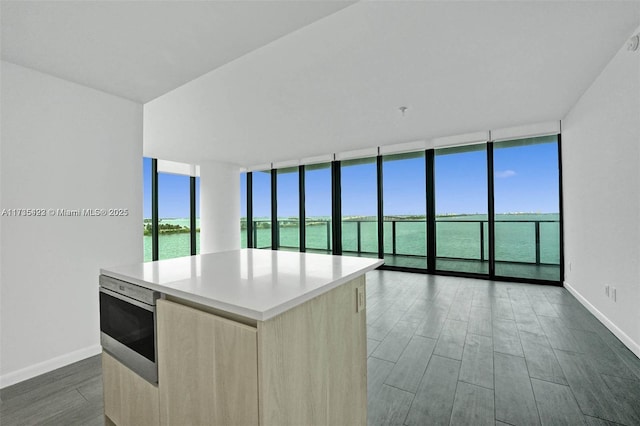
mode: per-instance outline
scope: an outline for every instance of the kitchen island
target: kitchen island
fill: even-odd
[[[102,275],[160,292],[162,297],[157,302],[157,348],[158,384],[152,384],[139,377],[105,352],[103,357],[106,421],[119,425],[138,424],[185,425],[189,424],[322,425],[366,425],[366,340],[365,273],[381,265],[382,260],[279,251],[244,249],[103,269]],[[129,403],[125,387],[135,390],[135,403]]]

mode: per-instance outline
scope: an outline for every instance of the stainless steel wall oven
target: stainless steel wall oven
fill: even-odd
[[[103,349],[145,379],[152,383],[157,383],[156,312],[156,301],[159,297],[159,292],[148,289],[103,275],[99,275],[100,288],[99,292],[101,341]]]

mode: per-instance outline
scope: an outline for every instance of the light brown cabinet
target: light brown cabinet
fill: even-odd
[[[332,425],[366,425],[367,390],[366,347],[366,309],[357,310],[356,289],[364,290],[365,276],[360,277],[265,321],[246,321],[249,325],[223,317],[176,300],[158,300],[157,309],[159,382],[157,388],[138,378],[156,391],[155,407],[145,408],[153,412],[145,422],[159,421],[162,426],[213,425]],[[107,416],[118,425],[153,423],[131,423],[129,415],[122,414],[124,409],[112,408],[119,401],[112,390],[118,385],[105,375],[105,407],[110,406]],[[106,369],[114,367],[108,362]]]
[[[366,310],[356,311],[356,288],[364,289],[365,277],[362,276],[264,322],[258,322],[258,353],[260,424],[273,426],[288,425],[366,425],[367,391],[366,344]]]
[[[158,340],[159,381],[161,420],[161,425],[258,425],[257,344],[257,332],[255,328],[186,306],[171,301],[159,300],[157,304],[158,318],[157,322]]]
[[[111,421],[114,425],[158,426],[159,422],[158,388],[139,376],[108,354],[103,352],[102,359],[104,406],[106,425]]]

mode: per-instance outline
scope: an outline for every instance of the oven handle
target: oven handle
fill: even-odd
[[[99,291],[101,292],[126,302],[141,308],[155,313],[156,307],[152,305],[147,304],[110,290],[100,286]]]

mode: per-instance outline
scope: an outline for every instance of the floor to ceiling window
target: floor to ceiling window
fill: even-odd
[[[190,222],[190,176],[166,173],[158,173],[158,183],[159,241],[159,260],[191,255]]]
[[[344,255],[350,255],[374,257],[378,257],[377,198],[377,170],[376,157],[370,158],[341,161],[341,183],[342,225],[342,251]]]
[[[498,276],[543,279],[556,281],[560,279],[559,170],[557,136],[552,136],[500,142],[494,144],[495,255],[495,273]]]
[[[144,254],[143,256],[144,262],[148,262],[152,260],[152,231],[153,227],[152,220],[152,159],[144,156],[143,161],[143,240]]]
[[[247,248],[247,173],[243,172],[244,173],[240,173],[240,219],[241,241],[240,248]]]
[[[328,163],[305,165],[305,228],[306,242],[305,240],[306,251],[311,252],[331,253],[332,249],[332,207],[331,184],[331,165]]]
[[[427,269],[426,203],[425,156],[424,151],[410,153],[389,155],[383,157],[384,260],[386,265],[404,267]]]
[[[195,225],[196,225],[195,229],[196,235],[195,233],[196,251],[195,249],[196,254],[201,254],[200,247],[200,177],[196,175],[195,179],[195,216],[196,214],[195,221]]]
[[[144,262],[192,255],[200,253],[200,219],[199,215],[200,201],[200,178],[191,176],[194,172],[195,167],[185,164],[163,161],[144,157],[143,162],[143,226]],[[154,228],[153,217],[154,205],[158,207],[157,230],[158,237],[156,258],[154,258],[154,249],[153,236]],[[157,199],[152,195],[157,190]],[[194,211],[192,216],[192,202]]]
[[[278,246],[279,249],[298,251],[300,247],[299,234],[300,229],[299,210],[299,174],[298,167],[277,169],[277,216]]]
[[[250,198],[253,222],[241,221],[242,247],[247,246],[247,225],[251,228],[255,247],[271,249],[273,237],[278,249],[385,258],[385,267],[500,278],[560,282],[562,278],[561,258],[562,250],[561,234],[559,141],[556,135],[534,138],[430,149],[425,151],[386,155],[290,168],[253,172],[251,195],[245,192],[247,176],[242,176],[243,214]],[[275,215],[278,219],[273,230],[271,220]],[[304,229],[300,229],[300,221],[304,221]]]
[[[252,174],[252,186],[253,214],[253,242],[255,248],[263,248],[270,249],[272,244],[271,217],[271,170],[264,171],[254,171]]]
[[[486,144],[475,145],[451,148],[437,149],[435,153],[434,167],[435,177],[436,240],[436,269],[442,271],[488,274],[488,226],[487,163]]]

